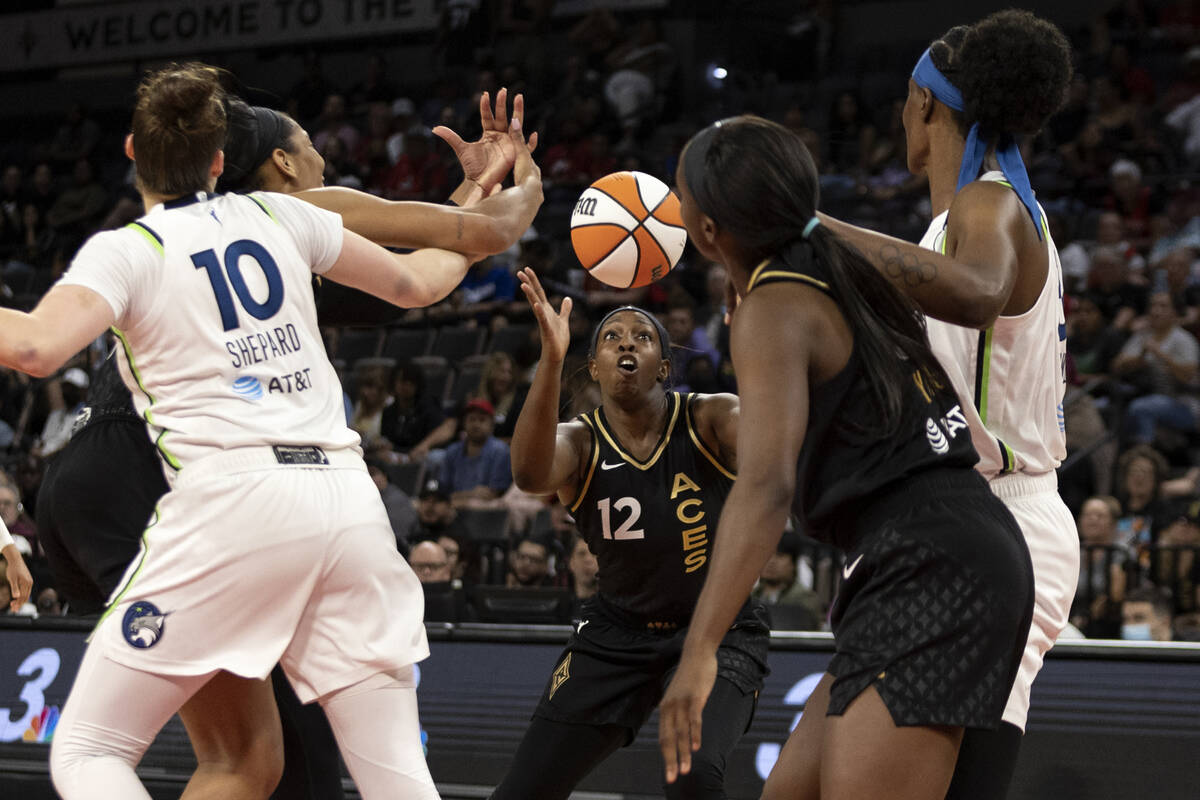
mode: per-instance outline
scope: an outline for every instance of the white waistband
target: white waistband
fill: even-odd
[[[988,482],[993,493],[1000,498],[1016,498],[1030,496],[1043,493],[1058,493],[1057,472],[1051,471],[1039,474],[1014,473],[997,476]]]
[[[365,464],[361,455],[356,449],[347,448],[332,450],[306,445],[244,447],[220,452],[199,459],[168,478],[172,486],[179,486],[198,479],[270,468],[337,469],[354,469],[365,470]],[[289,455],[304,458],[311,453],[312,461],[288,460]]]

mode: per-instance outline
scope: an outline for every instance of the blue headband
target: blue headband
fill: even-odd
[[[1041,217],[1016,138],[1006,135],[996,143],[996,156],[1000,169],[1030,214],[1034,222],[1038,237],[1042,239]],[[961,91],[944,76],[932,61],[930,49],[925,49],[912,73],[912,78],[917,85],[930,91],[935,98],[951,109],[962,112],[965,107]],[[966,141],[956,188],[956,192],[977,179],[990,143],[981,135],[979,123],[971,125]]]

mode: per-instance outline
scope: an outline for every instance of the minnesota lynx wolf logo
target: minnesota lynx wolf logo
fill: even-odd
[[[154,646],[163,636],[166,614],[160,612],[156,606],[147,601],[137,601],[132,604],[125,614],[122,623],[122,633],[126,641],[135,648],[144,649]]]
[[[556,668],[552,676],[549,697],[552,698],[555,692],[569,679],[570,675],[569,670],[571,658],[571,653],[568,653]]]

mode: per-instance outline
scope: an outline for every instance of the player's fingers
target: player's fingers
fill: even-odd
[[[678,761],[679,774],[685,775],[690,772],[691,754],[689,724],[689,716],[685,705],[676,708],[676,734],[674,740]]]
[[[538,134],[535,130],[530,136],[528,140],[528,151],[531,155],[535,151],[538,143]]]
[[[505,131],[509,126],[509,122],[507,108],[507,88],[502,88],[497,92],[494,119],[495,117],[494,130]]]
[[[673,706],[660,705],[659,743],[661,755],[664,763],[665,779],[666,783],[673,783],[678,775],[678,766],[674,741],[675,733],[674,710]]]
[[[560,319],[564,321],[568,319],[573,306],[573,301],[571,297],[565,297],[562,302],[559,314]]]
[[[456,154],[460,153],[462,149],[466,146],[465,143],[458,134],[448,127],[439,125],[432,129],[432,133],[440,138],[448,144]]]
[[[689,712],[690,740],[690,748],[691,752],[695,752],[699,750],[701,746],[701,735],[703,704],[694,700],[690,704]]]
[[[490,94],[486,91],[482,91],[480,98],[480,115],[482,130],[487,131],[494,128],[494,119],[490,99]]]
[[[520,119],[524,124],[524,102],[523,93],[517,93],[514,98],[513,105],[513,119]]]
[[[501,183],[495,183],[488,192],[487,195],[489,197],[493,196],[499,193],[502,189]]]

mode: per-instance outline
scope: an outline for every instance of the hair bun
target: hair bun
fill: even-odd
[[[1072,74],[1070,45],[1057,26],[1027,11],[1011,9],[993,14],[968,28],[956,55],[954,80],[964,97],[964,114],[968,123],[978,122],[986,134],[1035,134],[1064,102]]]

